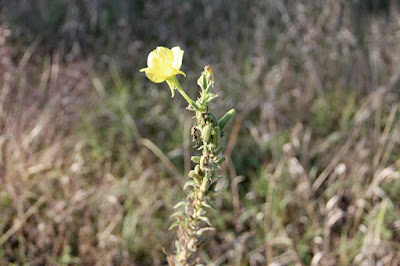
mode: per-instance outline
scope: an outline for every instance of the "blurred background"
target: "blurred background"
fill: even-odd
[[[99,0],[15,0],[0,2],[0,261],[6,265],[166,265],[165,252],[172,252],[175,230],[170,231],[172,207],[186,196],[182,188],[190,168],[190,155],[193,151],[190,137],[191,113],[185,110],[186,104],[179,94],[172,99],[167,84],[153,84],[138,70],[146,66],[147,54],[158,46],[180,46],[185,52],[182,69],[188,77],[179,77],[182,86],[193,99],[199,94],[196,81],[206,64],[213,66],[216,82],[215,91],[221,95],[211,108],[219,117],[233,107],[238,114],[224,136],[226,161],[215,202],[218,210],[209,212],[210,219],[217,230],[209,234],[200,257],[209,265],[400,265],[400,125],[399,118],[400,88],[400,4],[395,0],[342,0],[308,1],[293,0],[249,1],[207,0],[198,1],[178,0],[159,1]]]

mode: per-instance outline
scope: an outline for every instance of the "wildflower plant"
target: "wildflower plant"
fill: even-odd
[[[219,95],[210,92],[214,85],[214,77],[212,67],[206,66],[197,82],[200,87],[200,95],[195,102],[184,91],[178,81],[176,75],[181,74],[187,76],[180,70],[184,52],[178,47],[174,47],[170,49],[163,47],[158,47],[149,54],[147,62],[148,67],[140,70],[145,73],[150,80],[156,83],[160,83],[166,81],[170,88],[173,98],[175,88],[182,95],[189,104],[188,110],[195,112],[195,125],[192,127],[191,134],[195,149],[201,151],[201,156],[192,156],[191,160],[195,163],[195,167],[188,174],[190,178],[185,184],[183,189],[191,188],[185,200],[178,203],[173,208],[177,210],[173,215],[177,219],[170,227],[170,229],[178,227],[178,238],[175,243],[176,249],[175,254],[167,256],[169,265],[194,265],[200,263],[198,256],[198,252],[200,247],[204,242],[203,234],[214,229],[207,215],[207,209],[215,209],[212,200],[212,196],[215,192],[215,187],[219,178],[218,171],[225,158],[220,155],[223,150],[221,143],[221,139],[223,135],[223,130],[235,114],[234,109],[230,110],[220,119],[210,112],[209,105]]]

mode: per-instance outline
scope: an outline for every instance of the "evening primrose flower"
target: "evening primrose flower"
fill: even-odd
[[[174,97],[174,89],[177,89],[179,92],[191,106],[197,110],[200,110],[197,104],[185,93],[177,79],[175,75],[181,74],[186,77],[186,74],[180,70],[182,62],[184,51],[177,46],[171,49],[163,47],[158,47],[149,54],[147,61],[148,68],[140,69],[140,72],[145,72],[146,76],[152,81],[156,83],[161,83],[166,81],[169,86],[171,90],[172,97]]]
[[[152,81],[156,83],[161,83],[166,81],[171,89],[172,97],[174,97],[174,89],[180,87],[180,86],[176,78],[176,74],[183,74],[186,78],[186,74],[180,70],[182,62],[184,51],[177,46],[171,49],[163,47],[158,47],[153,51],[149,55],[147,61],[148,67],[140,70],[140,72],[145,72],[146,76]]]

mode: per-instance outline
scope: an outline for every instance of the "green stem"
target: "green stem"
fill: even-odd
[[[176,84],[175,82],[176,88],[179,92],[191,106],[193,106],[197,111],[201,111],[201,110],[197,104],[188,96],[182,88],[179,82],[176,80]],[[176,79],[176,77],[174,78]]]

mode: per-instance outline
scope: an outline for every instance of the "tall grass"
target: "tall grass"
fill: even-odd
[[[400,52],[399,15],[394,2],[358,6],[357,1],[205,1],[193,3],[189,1],[112,1],[73,1],[33,1],[8,1],[3,4],[0,38],[0,258],[5,264],[161,265],[166,263],[162,249],[171,252],[174,233],[169,231],[171,207],[183,197],[182,186],[190,169],[190,118],[180,111],[185,103],[178,99],[171,105],[169,90],[146,82],[137,70],[145,64],[148,47],[180,45],[185,51],[184,70],[188,77],[181,86],[191,88],[205,64],[210,63],[216,72],[216,88],[226,101],[215,105],[217,115],[231,106],[236,106],[238,115],[226,137],[224,178],[219,183],[218,212],[210,213],[216,227],[204,249],[203,260],[216,265],[310,265],[400,265],[400,200],[398,192],[400,188],[399,59]],[[197,89],[187,92],[194,97]]]

